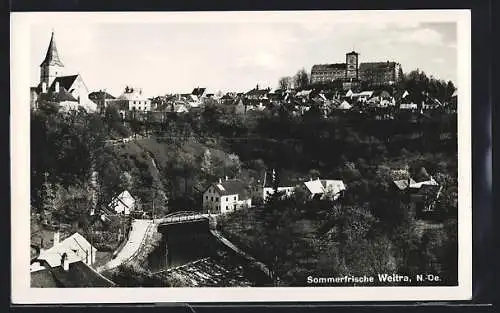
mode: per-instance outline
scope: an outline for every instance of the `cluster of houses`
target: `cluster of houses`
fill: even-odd
[[[213,183],[207,188],[203,194],[202,205],[204,210],[213,214],[227,213],[235,210],[252,206],[252,193],[249,187],[245,185],[242,181],[235,179],[230,179],[226,178]],[[342,180],[323,179],[317,178],[304,181],[298,181],[278,184],[275,180],[274,170],[271,175],[271,179],[266,179],[267,173],[265,174],[263,183],[259,190],[259,196],[265,202],[277,191],[283,197],[293,195],[298,188],[303,189],[310,198],[329,198],[335,200],[342,196],[347,187]]]
[[[425,213],[434,211],[435,206],[441,195],[443,186],[436,182],[432,176],[428,174],[426,169],[422,167],[421,169],[412,176],[409,172],[403,170],[399,178],[393,181],[393,185],[395,190],[402,198],[407,197],[406,200],[415,203],[419,212]]]
[[[336,200],[343,196],[347,188],[343,180],[335,179],[310,178],[286,181],[282,179],[277,182],[275,178],[275,170],[264,174],[263,182],[258,188],[257,194],[245,183],[237,179],[221,178],[207,187],[202,196],[202,206],[204,211],[214,214],[224,214],[238,209],[252,207],[252,199],[258,196],[264,203],[277,191],[283,197],[293,195],[299,188],[311,199],[325,198]],[[396,176],[400,178],[393,181],[394,190],[402,195],[410,195],[411,201],[417,203],[421,211],[432,211],[443,189],[426,170],[423,168],[412,177],[407,170],[400,170]],[[133,214],[137,208],[135,199],[126,189],[111,201],[108,208],[112,214],[127,215]]]
[[[35,251],[32,256],[30,264],[30,271],[31,287],[36,288],[70,287],[74,288],[83,287],[113,287],[115,284],[93,269],[98,251],[87,239],[77,232],[68,237],[60,241],[60,234],[58,231],[54,233],[53,246],[47,249],[34,248]]]
[[[90,92],[80,74],[66,75],[65,70],[57,49],[53,32],[44,60],[40,66],[40,83],[36,86],[30,88],[31,107],[35,109],[43,102],[55,103],[64,111],[74,110],[82,107],[89,112],[104,112],[105,107],[114,106],[120,113],[124,117],[131,112],[152,112],[165,113],[172,112],[180,114],[198,110],[207,105],[216,105],[222,110],[227,113],[245,114],[251,111],[263,111],[283,106],[296,115],[303,114],[313,107],[318,107],[326,114],[330,113],[335,110],[360,110],[368,108],[386,108],[391,107],[403,110],[424,110],[448,106],[427,94],[413,94],[405,90],[392,92],[390,88],[375,90],[354,91],[349,89],[342,92],[338,91],[325,90],[320,88],[297,90],[290,88],[286,90],[278,89],[273,91],[269,88],[262,88],[256,87],[246,92],[210,93],[206,88],[200,87],[194,88],[191,93],[168,95],[149,98],[142,94],[142,89],[127,86],[120,96],[115,97],[103,90]],[[452,98],[451,103],[456,105],[456,93]],[[316,73],[320,79],[324,73],[320,72]],[[341,72],[346,73],[345,63]],[[357,70],[351,74],[357,74]]]
[[[262,186],[258,188],[258,194],[264,202],[277,191],[281,197],[291,196],[300,188],[311,199],[328,199],[337,200],[342,197],[347,189],[347,187],[343,180],[312,178],[305,180],[298,180],[287,182],[280,179],[279,183],[275,181],[275,174],[274,171],[270,174],[271,179],[267,179],[267,172],[264,176],[264,180]],[[230,179],[226,178],[213,183],[204,191],[202,201],[203,209],[213,214],[227,213],[235,210],[252,206],[252,193],[249,187],[245,185],[242,181],[235,179]],[[442,192],[443,187],[436,182],[432,176],[428,174],[424,167],[412,177],[407,170],[400,171],[399,179],[392,181],[396,192],[403,197],[409,195],[408,201],[411,201],[417,205],[419,212],[432,212]]]
[[[214,106],[227,114],[247,114],[251,112],[270,111],[282,107],[296,116],[302,115],[315,106],[326,116],[335,111],[364,111],[372,109],[378,109],[391,108],[403,111],[421,112],[438,108],[451,108],[452,105],[445,104],[427,94],[413,93],[406,90],[396,91],[386,89],[354,91],[350,89],[342,92],[319,89],[294,90],[290,89],[285,90],[279,89],[273,91],[269,88],[262,89],[258,86],[246,92],[229,92],[223,95],[206,92],[206,88],[195,87],[191,93],[162,96],[149,99],[141,98],[141,92],[132,89],[132,93],[126,91],[119,97],[115,99],[110,94],[105,94],[101,91],[94,93],[97,100],[101,97],[102,101],[96,100],[100,108],[104,108],[110,105],[117,107],[121,115],[125,116],[131,112],[175,113],[179,114],[198,111],[207,106]],[[456,103],[456,94],[452,98]]]

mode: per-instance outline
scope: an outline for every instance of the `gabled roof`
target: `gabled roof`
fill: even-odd
[[[338,107],[338,109],[347,110],[352,108],[352,104],[351,106],[347,101],[344,100]]]
[[[264,96],[268,94],[269,92],[269,90],[267,89],[252,89],[245,94],[248,96]]]
[[[234,195],[238,194],[238,195],[242,196],[246,195],[245,186],[241,181],[233,179],[234,180],[222,180],[220,183],[218,182],[212,184],[211,187],[214,187],[218,194],[219,193],[221,196],[226,195]]]
[[[320,180],[313,180],[311,181],[306,181],[304,184],[311,194],[321,194],[325,191],[324,190],[323,186]]]
[[[84,261],[90,260],[90,255],[92,252],[95,256],[97,249],[90,244],[80,233],[75,233],[67,238],[50,248],[46,250],[42,250],[38,258],[46,261],[46,263],[52,267],[57,266],[61,264],[61,258],[63,254],[66,254],[68,258],[68,262],[71,263],[80,261]],[[31,270],[33,271],[40,270],[36,266],[32,266]]]
[[[47,92],[49,93],[44,93],[40,94],[40,100],[45,101],[53,102],[57,102],[57,103],[69,101],[76,102],[78,101],[72,94],[68,92],[66,88],[63,87],[62,86],[58,92],[52,91]]]
[[[56,82],[58,82],[60,87],[62,87],[69,91],[74,83],[78,77],[78,75],[71,75],[67,76],[60,76],[56,77],[50,87],[50,90],[55,90]]]
[[[412,175],[416,182],[421,182],[429,180],[431,177],[428,173],[426,169],[423,167],[421,167],[417,170],[419,171],[414,172],[413,175]]]
[[[59,57],[58,52],[56,45],[55,39],[54,32],[52,32],[50,42],[47,50],[46,55],[43,61],[40,65],[40,66],[53,65],[64,67],[63,63],[62,62]]]
[[[414,180],[410,178],[410,182],[408,184],[408,179],[397,180],[393,182],[399,190],[404,190],[410,186],[410,185],[415,184],[415,182]]]
[[[120,95],[117,99],[120,100],[125,100],[130,101],[134,100],[141,101],[150,101],[150,100],[143,96],[140,90],[132,89],[132,91],[126,91]]]
[[[134,205],[135,201],[135,200],[131,194],[126,190],[125,190],[112,200],[110,204],[113,208],[113,209],[120,203],[125,206],[129,208],[130,208]]]
[[[344,184],[342,180],[335,180],[315,179],[317,180],[312,180],[304,182],[305,185],[311,194],[322,194],[326,192],[330,192],[330,191],[336,194],[346,189]]]
[[[51,268],[47,268],[39,271],[31,272],[31,287],[35,288],[68,287],[72,288],[85,287],[112,287],[116,285],[113,282],[96,272],[84,263],[80,261],[69,264],[69,270],[65,271],[60,265]]]
[[[194,95],[198,96],[202,96],[204,93],[206,89],[207,88],[203,88],[197,87],[198,88],[194,88],[191,94]]]

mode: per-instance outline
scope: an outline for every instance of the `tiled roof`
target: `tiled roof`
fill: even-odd
[[[65,271],[60,265],[51,268],[47,268],[39,271],[31,272],[31,288],[43,288],[66,287],[72,288],[85,287],[112,287],[116,285],[92,269],[80,260],[79,262],[69,263],[69,270]]]
[[[141,91],[134,90],[131,92],[125,92],[118,97],[117,99],[122,100],[126,100],[130,101],[134,100],[141,101],[150,101],[150,100],[142,96],[143,95],[139,92]]]
[[[199,88],[194,88],[191,94],[194,95],[198,96],[202,96],[205,91],[206,88],[201,88],[197,87]]]
[[[252,89],[245,94],[248,96],[264,96],[268,94],[269,92],[269,90],[265,89]]]
[[[62,87],[69,91],[71,87],[75,81],[78,77],[78,75],[71,75],[67,76],[60,76],[56,77],[50,87],[50,90],[55,91],[55,87],[57,81],[58,82],[60,87]]]
[[[241,196],[242,195],[246,195],[245,185],[241,181],[232,179],[234,180],[223,180],[219,183],[220,182],[213,183],[212,185],[220,195],[233,195],[237,194]]]
[[[52,32],[50,42],[44,59],[40,66],[51,65],[55,65],[63,67],[64,66],[62,62],[59,57],[55,41],[54,32]]]
[[[363,62],[365,63],[360,63],[359,67],[359,71],[372,70],[392,69],[396,66],[397,63],[395,62]]]
[[[319,71],[338,70],[345,70],[347,67],[346,63],[334,63],[332,64],[319,64],[313,65],[312,69],[312,73],[314,71]]]
[[[72,101],[76,102],[78,101],[72,94],[68,92],[66,88],[62,87],[59,91],[60,92],[56,92],[52,91],[48,93],[44,93],[40,94],[40,100],[54,102],[58,102]]]

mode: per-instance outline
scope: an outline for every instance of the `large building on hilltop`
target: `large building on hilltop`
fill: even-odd
[[[336,81],[363,81],[370,82],[377,85],[389,85],[398,82],[401,78],[401,65],[396,62],[392,62],[388,61],[384,62],[371,62],[359,63],[359,53],[353,51],[346,53],[346,63],[322,64],[313,65],[311,72],[311,83],[326,83]]]
[[[40,81],[38,85],[30,88],[30,101],[31,107],[36,109],[41,102],[47,102],[59,104],[62,110],[68,110],[75,109],[82,107],[90,112],[95,112],[98,106],[88,98],[89,91],[80,74],[70,75],[64,75],[64,66],[59,55],[56,45],[54,32],[52,32],[48,48],[44,59],[40,66]]]

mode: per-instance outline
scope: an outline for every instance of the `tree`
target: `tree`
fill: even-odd
[[[130,190],[132,188],[133,184],[133,179],[131,175],[128,171],[124,171],[120,176],[120,180],[122,188],[126,190]]]
[[[207,175],[208,176],[212,176],[213,174],[212,157],[209,149],[206,149],[202,156],[201,165],[201,171]]]
[[[281,77],[279,80],[278,87],[279,85],[279,89],[283,90],[287,90],[291,88],[292,86],[292,78],[289,76],[284,76],[286,77]]]
[[[307,87],[309,85],[310,81],[308,72],[303,68],[302,69],[298,71],[294,77],[294,87],[297,89],[303,89]]]

